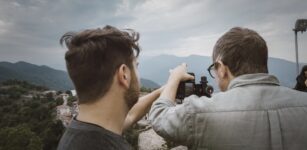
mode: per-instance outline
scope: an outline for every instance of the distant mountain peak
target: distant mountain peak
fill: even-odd
[[[157,55],[153,57],[170,57],[177,58],[179,56],[167,54],[160,54],[162,55]]]
[[[1,64],[12,65],[17,65],[24,64],[31,65],[35,65],[24,61],[20,61],[16,62],[15,63],[6,61],[2,61],[1,63],[0,61]]]
[[[192,55],[187,56],[187,58],[207,58],[211,59],[211,56],[198,55],[194,54]]]
[[[38,66],[34,64],[33,64],[23,61],[19,61],[15,63],[11,63],[14,64],[18,64],[29,65]]]
[[[210,57],[208,56],[199,55],[195,54],[190,54],[192,55],[188,55],[188,57]]]

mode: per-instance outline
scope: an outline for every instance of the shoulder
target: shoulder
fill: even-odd
[[[186,109],[187,113],[196,113],[206,111],[211,108],[211,109],[214,108],[214,102],[213,98],[209,98],[204,96],[200,97],[199,97],[195,95],[191,95],[191,96],[185,98],[183,102],[183,105]]]
[[[108,134],[97,131],[91,130],[93,131],[83,131],[72,129],[71,128],[66,130],[59,144],[58,150],[71,150],[69,149],[74,150],[95,149],[99,150],[110,149],[121,149],[128,148],[131,146],[120,136],[116,137]]]
[[[60,141],[58,148],[58,150],[77,150],[86,149],[93,148],[91,149],[97,148],[101,146],[101,143],[97,139],[102,137],[99,133],[91,131],[82,131],[70,128],[67,128]]]

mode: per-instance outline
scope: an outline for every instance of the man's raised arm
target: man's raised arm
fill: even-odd
[[[150,93],[144,96],[140,97],[137,103],[132,107],[128,113],[124,123],[123,129],[124,131],[130,127],[135,123],[141,119],[147,113],[148,113],[153,102],[159,97],[161,92],[163,88],[162,86],[161,88],[157,89]]]
[[[168,139],[179,142],[182,144],[188,143],[189,136],[187,127],[188,128],[186,123],[189,122],[189,117],[186,109],[185,104],[175,106],[175,99],[177,88],[180,82],[187,80],[195,78],[187,73],[187,68],[186,64],[182,64],[172,70],[169,78],[159,98],[153,105],[150,111],[149,115],[149,119],[155,131],[161,136]]]

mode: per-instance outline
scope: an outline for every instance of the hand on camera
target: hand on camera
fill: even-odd
[[[190,80],[194,79],[194,76],[191,75],[187,73],[187,65],[186,63],[182,63],[182,64],[171,70],[170,71],[170,77],[168,77],[172,80],[179,81],[177,82]]]

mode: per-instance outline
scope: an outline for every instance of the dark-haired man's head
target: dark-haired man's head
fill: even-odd
[[[305,76],[306,79],[307,77],[307,65],[303,66],[303,67],[301,71],[300,76]]]
[[[219,39],[216,43],[214,48],[212,57],[214,63],[216,78],[220,88],[223,91],[227,90],[228,85],[231,80],[235,77],[246,74],[263,73],[268,73],[267,63],[268,57],[268,51],[266,43],[264,39],[256,32],[252,30],[245,28],[236,27],[231,29],[227,32],[221,37]]]
[[[140,49],[137,43],[140,35],[132,30],[120,30],[111,26],[105,26],[104,28],[90,29],[79,32],[69,32],[63,35],[60,41],[61,44],[65,43],[68,49],[65,55],[66,64],[69,75],[75,86],[80,104],[91,103],[95,102],[105,95],[111,88],[114,82],[116,81],[125,88],[126,86],[126,91],[124,97],[126,100],[127,106],[130,108],[136,103],[139,95],[139,84],[137,68],[137,59]]]

